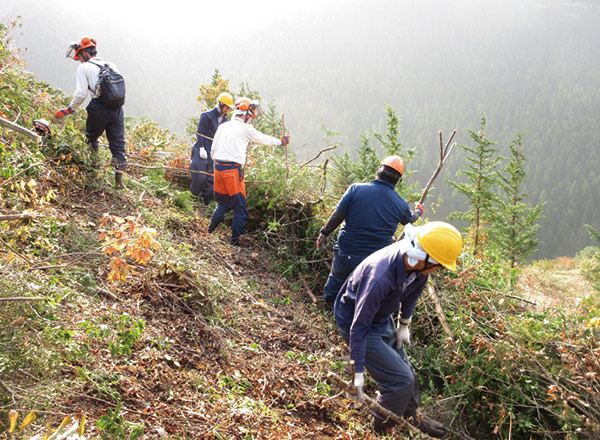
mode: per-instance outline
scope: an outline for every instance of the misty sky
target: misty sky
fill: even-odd
[[[336,130],[336,118],[353,104],[356,112],[377,113],[388,102],[401,109],[402,101],[383,86],[367,100],[352,101],[352,90],[339,90],[334,86],[353,71],[362,71],[370,80],[384,82],[398,74],[398,67],[436,70],[441,74],[450,69],[439,81],[450,83],[455,80],[452,63],[456,54],[472,51],[475,43],[489,54],[495,46],[526,38],[536,38],[527,34],[529,28],[538,26],[539,10],[561,7],[565,2],[553,0],[524,2],[515,0],[409,1],[375,0],[365,1],[339,0],[290,2],[273,0],[209,2],[203,1],[124,1],[108,0],[83,8],[81,2],[58,0],[1,0],[0,19],[21,15],[22,29],[15,36],[18,43],[27,48],[26,57],[29,69],[56,87],[71,93],[74,86],[74,61],[64,59],[65,47],[85,34],[97,38],[100,55],[116,63],[122,72],[144,71],[143,81],[128,82],[127,113],[134,116],[149,115],[181,133],[184,122],[174,122],[174,113],[181,113],[181,121],[199,112],[195,98],[199,84],[208,82],[215,67],[236,86],[245,80],[267,99],[276,101],[294,125],[294,117],[314,120],[313,127],[322,121]],[[164,93],[155,91],[161,81],[171,81],[177,89],[164,92],[177,95],[178,108],[170,108],[171,120],[162,116],[166,110],[142,104],[146,93]],[[300,110],[293,90],[304,87],[315,88],[313,108],[323,109],[322,114],[305,114]],[[294,84],[282,84],[279,77],[297,72]],[[156,69],[160,65],[169,69]]]

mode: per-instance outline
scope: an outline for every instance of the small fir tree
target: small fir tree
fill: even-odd
[[[456,176],[467,175],[467,182],[462,183],[448,180],[447,181],[468,199],[469,209],[464,212],[454,211],[449,217],[463,219],[469,221],[473,242],[473,255],[479,254],[482,242],[486,235],[488,225],[494,221],[494,214],[497,202],[495,191],[498,186],[499,175],[497,169],[502,157],[498,155],[498,150],[493,146],[497,143],[489,140],[485,135],[485,131],[487,120],[486,116],[482,113],[480,131],[476,132],[469,130],[468,133],[475,143],[474,147],[458,145],[468,153],[466,158],[468,162],[465,169],[459,171]]]
[[[543,205],[539,204],[532,207],[525,202],[527,195],[523,191],[523,186],[527,175],[525,169],[526,158],[522,150],[522,136],[518,135],[515,141],[511,142],[510,149],[511,154],[508,165],[504,169],[504,175],[500,175],[499,187],[501,195],[498,200],[497,218],[491,229],[495,242],[499,245],[500,253],[506,260],[513,275],[518,262],[532,254],[536,249],[539,241],[536,237],[536,231],[541,227],[536,221],[542,217]]]

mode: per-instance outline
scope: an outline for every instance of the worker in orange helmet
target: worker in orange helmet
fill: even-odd
[[[273,146],[279,145],[286,146],[290,141],[289,136],[282,136],[278,139],[260,132],[251,125],[252,121],[259,115],[259,103],[246,97],[241,97],[236,102],[232,120],[219,125],[213,141],[211,154],[214,161],[214,193],[215,199],[218,203],[212,215],[208,230],[210,234],[223,221],[226,213],[233,211],[231,245],[240,246],[240,237],[244,232],[245,224],[248,216],[247,211],[245,183],[243,167],[246,160],[246,152],[249,142]]]
[[[73,99],[68,107],[56,111],[55,116],[60,119],[76,111],[84,102],[88,96],[92,98],[86,108],[87,113],[86,128],[85,134],[93,155],[98,153],[98,139],[105,131],[112,157],[112,162],[115,167],[115,188],[124,190],[123,176],[126,166],[126,161],[124,127],[124,116],[122,106],[124,102],[124,97],[114,105],[109,107],[104,100],[100,98],[100,91],[98,87],[100,71],[106,66],[111,68],[114,72],[118,73],[118,69],[114,64],[105,62],[102,58],[97,55],[97,44],[95,39],[88,37],[83,37],[79,43],[71,43],[65,56],[81,62],[77,69],[76,88]],[[122,86],[124,94],[124,82]]]
[[[317,247],[321,246],[331,233],[344,221],[333,247],[332,267],[324,288],[324,298],[328,305],[332,306],[344,281],[360,263],[370,254],[392,243],[394,234],[399,224],[415,223],[424,212],[424,205],[417,203],[414,212],[411,212],[408,204],[395,190],[396,185],[401,182],[404,171],[404,163],[400,156],[394,155],[384,158],[378,170],[376,179],[368,183],[358,183],[350,186],[338,203],[334,212],[320,232],[317,242]]]

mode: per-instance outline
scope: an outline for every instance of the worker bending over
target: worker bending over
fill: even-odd
[[[450,224],[434,221],[418,227],[407,225],[403,239],[372,254],[363,261],[347,279],[335,301],[334,314],[339,329],[350,349],[350,359],[355,362],[355,375],[353,379],[357,397],[363,400],[364,368],[378,384],[377,400],[383,407],[408,420],[423,432],[435,437],[443,437],[445,430],[443,425],[426,417],[419,418],[416,411],[420,403],[420,391],[413,367],[402,347],[410,343],[409,323],[416,303],[427,282],[429,274],[443,267],[454,271],[463,243],[460,233]],[[384,433],[396,424],[374,411],[374,431]],[[400,325],[397,329],[391,315],[400,312]]]

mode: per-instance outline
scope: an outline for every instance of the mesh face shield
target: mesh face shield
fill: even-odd
[[[81,47],[78,43],[72,42],[69,46],[65,55],[66,58],[70,58],[76,60],[75,55],[76,57],[77,52],[80,48]]]

